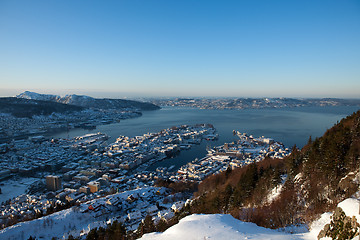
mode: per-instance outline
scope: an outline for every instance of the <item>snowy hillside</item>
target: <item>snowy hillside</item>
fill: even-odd
[[[222,214],[194,214],[181,219],[179,223],[173,226],[162,233],[150,233],[145,235],[140,239],[145,240],[180,240],[184,239],[189,240],[199,240],[210,239],[214,240],[231,239],[248,239],[267,240],[271,239],[282,240],[295,240],[300,239],[307,240],[316,239],[321,229],[323,229],[326,224],[330,222],[331,213],[324,213],[321,217],[310,226],[310,232],[292,234],[275,230],[260,227],[253,223],[239,221],[230,215]],[[358,223],[360,219],[359,210],[359,205],[360,201],[358,199],[350,198],[338,204],[349,217],[356,216]],[[353,239],[359,239],[358,236]],[[292,230],[296,230],[296,226]],[[321,238],[324,239],[331,239],[329,238]]]
[[[115,194],[102,198],[96,199],[68,209],[34,220],[20,223],[4,229],[0,231],[0,239],[9,239],[13,240],[22,239],[27,239],[31,236],[41,239],[50,239],[54,237],[61,239],[66,239],[70,234],[76,237],[82,236],[81,239],[85,239],[87,233],[92,229],[100,226],[105,227],[114,220],[117,220],[124,223],[128,230],[132,230],[136,229],[140,221],[148,214],[152,215],[154,221],[159,220],[159,218],[167,220],[166,215],[173,215],[172,210],[177,204],[170,203],[166,205],[161,204],[162,208],[167,208],[167,210],[161,210],[157,208],[155,202],[163,202],[164,197],[168,196],[171,198],[165,188],[148,187]],[[304,230],[304,226],[298,227],[294,226],[285,228],[285,231],[275,230],[260,227],[253,223],[241,221],[234,218],[230,215],[222,214],[194,214],[181,219],[179,223],[171,227],[162,233],[150,233],[145,235],[140,239],[147,240],[169,240],[184,239],[188,240],[219,239],[264,239],[297,240],[297,239],[308,240],[317,239],[319,232],[323,229],[326,224],[330,223],[332,213],[324,213],[321,217],[310,226],[310,231]],[[348,217],[355,217],[359,223],[360,218],[359,211],[360,201],[356,198],[348,198],[338,204]],[[353,239],[359,239],[358,236]]]
[[[200,214],[194,214],[184,218],[176,225],[170,228],[163,233],[152,233],[144,235],[141,239],[144,240],[180,240],[187,239],[185,240],[223,239],[263,239],[265,240],[300,239],[302,238],[292,235],[283,233],[273,230],[260,227],[253,223],[242,222],[234,218],[230,215],[220,214],[212,214],[206,215]]]
[[[159,107],[151,103],[119,99],[105,99],[93,98],[88,96],[71,94],[73,95],[67,95],[63,97],[56,95],[41,94],[28,91],[26,91],[16,96],[18,98],[22,98],[35,100],[52,101],[60,103],[74,105],[88,108],[111,109],[127,109],[150,110],[155,110],[159,109]]]
[[[24,92],[16,96],[18,98],[30,99],[34,100],[49,101],[53,101],[63,103],[60,101],[61,97],[57,95],[45,94],[41,94],[33,92],[27,91]]]
[[[95,199],[77,206],[37,219],[25,222],[22,222],[4,229],[0,230],[0,239],[18,240],[30,238],[29,236],[37,237],[37,239],[50,239],[54,237],[61,239],[66,239],[70,234],[76,237],[86,234],[93,228],[102,226],[106,227],[107,223],[111,223],[114,219],[121,222],[125,222],[125,226],[129,229],[136,229],[141,219],[150,213],[157,214],[157,208],[154,201],[162,202],[163,198],[170,196],[167,192],[165,188],[147,187],[115,194],[106,197]],[[172,202],[166,205],[162,204],[162,216],[171,213]]]

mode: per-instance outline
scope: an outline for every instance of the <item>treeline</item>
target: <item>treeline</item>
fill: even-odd
[[[158,187],[165,187],[171,190],[172,192],[172,194],[180,192],[183,193],[191,193],[191,194],[196,191],[197,191],[198,187],[198,182],[194,181],[180,181],[176,182],[169,179],[164,179],[160,178],[155,182],[155,186]]]
[[[156,225],[152,219],[152,216],[148,215],[141,221],[138,227],[135,231],[128,231],[122,222],[115,221],[105,227],[97,227],[90,230],[86,236],[85,240],[134,240],[142,237],[144,234],[154,232],[162,232],[179,222],[180,216],[177,214],[174,218],[168,221],[161,219]],[[71,235],[67,236],[67,240],[80,240],[80,238],[76,238]],[[35,237],[30,236],[29,240],[30,239],[36,240]],[[57,240],[57,238],[53,236],[52,240]]]
[[[228,213],[241,220],[252,221],[253,214],[246,210],[249,209],[255,209],[267,203],[267,198],[269,191],[282,182],[282,178],[286,173],[284,160],[275,159],[266,159],[258,163],[253,163],[242,168],[232,170],[229,168],[225,171],[219,174],[210,176],[200,183],[198,192],[194,195],[196,196],[191,205],[187,205],[183,210],[183,214],[204,213],[210,214],[219,213]]]
[[[309,144],[299,153],[298,160],[300,166],[294,170],[304,175],[301,182],[304,187],[306,195],[300,191],[308,206],[305,210],[307,216],[309,216],[329,210],[333,210],[338,202],[356,193],[357,187],[352,187],[344,188],[339,184],[342,178],[346,176],[351,172],[359,171],[360,159],[360,111],[342,120],[332,128],[326,131],[322,138],[317,138],[313,141],[309,140]]]

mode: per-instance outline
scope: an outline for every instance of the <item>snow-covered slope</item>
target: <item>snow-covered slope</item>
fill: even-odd
[[[30,99],[34,100],[51,101],[52,101],[63,103],[60,101],[61,97],[57,95],[43,94],[36,93],[34,92],[26,91],[18,95],[15,96],[18,98]]]
[[[293,234],[260,227],[253,223],[243,222],[234,218],[230,215],[224,214],[194,214],[181,219],[179,223],[173,226],[162,233],[152,233],[144,235],[141,239],[146,240],[181,240],[228,239],[256,239],[260,240],[264,239],[289,240],[316,240],[319,233],[330,220],[331,213],[324,213],[321,217],[310,226],[310,232]],[[102,198],[90,201],[79,206],[65,210],[31,221],[19,223],[15,225],[1,230],[0,233],[0,239],[28,239],[29,236],[36,236],[42,239],[51,239],[52,237],[65,238],[70,234],[77,236],[85,234],[92,228],[101,226],[106,227],[107,220],[122,214],[120,212],[104,214],[98,216],[96,212],[84,211],[91,205],[96,206],[101,205],[105,209],[111,207],[109,202],[114,202],[119,199],[123,201],[132,194],[139,194],[142,196],[154,195],[159,188],[150,187],[148,188],[138,189],[112,195]],[[350,197],[337,205],[343,209],[347,216],[355,216],[360,221],[359,208],[360,200]],[[121,206],[125,206],[124,202]]]
[[[289,239],[302,239],[300,235],[292,235],[273,230],[260,227],[253,223],[242,222],[234,218],[230,215],[222,214],[211,214],[207,215],[199,214],[193,214],[180,220],[180,222],[162,233],[152,233],[144,235],[141,239],[144,240],[181,240],[185,239],[187,240],[222,239],[260,239],[268,240],[272,239],[276,240]]]
[[[141,196],[138,200],[133,202],[133,206],[142,203],[141,197],[145,197],[158,196],[158,191],[162,191],[161,188],[151,187],[146,187],[115,194],[101,198],[92,200],[82,204],[78,207],[74,207],[37,219],[25,222],[22,222],[4,229],[0,230],[0,239],[17,240],[25,240],[32,236],[38,239],[50,239],[55,236],[59,239],[66,239],[69,234],[78,237],[83,234],[87,233],[90,229],[101,226],[106,228],[107,220],[114,218],[118,218],[118,220],[125,219],[127,214],[125,210],[127,205],[131,205],[125,200],[131,195]],[[88,211],[90,205],[100,210]],[[116,203],[121,208],[112,208]],[[137,209],[146,211],[146,208],[142,209]],[[118,211],[118,209],[122,209],[124,211]]]
[[[351,217],[354,216],[355,216],[358,222],[360,223],[360,211],[359,213],[360,207],[360,202],[358,199],[352,198],[348,198],[338,204],[338,207],[341,207],[343,211],[344,211],[346,215]]]
[[[130,100],[118,99],[108,99],[104,98],[104,99],[93,98],[88,96],[71,94],[73,95],[67,95],[63,97],[55,95],[42,94],[26,91],[16,96],[18,98],[22,98],[35,100],[52,101],[56,102],[84,107],[90,108],[109,109],[128,109],[151,110],[155,110],[159,109],[159,107],[151,103],[135,101]]]
[[[293,240],[301,239],[306,240],[316,240],[319,233],[330,220],[332,213],[324,213],[321,217],[310,226],[310,231],[305,233],[292,234],[266,228],[260,227],[253,223],[243,222],[234,218],[230,215],[220,214],[194,214],[181,219],[179,223],[173,226],[162,233],[150,233],[145,235],[140,239],[145,240],[196,240],[213,239],[211,240],[233,239],[255,239],[260,240],[264,239]],[[360,221],[359,208],[360,201],[358,199],[348,198],[337,205],[343,209],[347,216],[355,216],[359,222]],[[330,238],[321,238],[325,240]],[[357,236],[355,239],[359,239]]]
[[[26,91],[16,96],[18,98],[30,99],[34,100],[51,101],[67,104],[82,106],[86,106],[92,104],[93,104],[96,99],[93,98],[88,96],[78,95],[73,94],[62,97],[58,95],[44,94],[35,93],[35,92]]]

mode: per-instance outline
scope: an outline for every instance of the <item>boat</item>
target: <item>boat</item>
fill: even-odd
[[[180,147],[181,150],[187,150],[191,148],[191,144],[181,144]]]
[[[201,142],[201,139],[190,139],[189,138],[188,143],[193,144],[197,144],[198,146]]]

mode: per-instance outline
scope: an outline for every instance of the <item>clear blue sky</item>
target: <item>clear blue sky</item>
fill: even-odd
[[[254,0],[244,1],[145,0],[113,1],[74,1],[0,0],[0,96],[9,96],[28,90],[44,93],[67,94],[86,94],[97,97],[170,96],[299,97],[333,97],[360,98],[360,1],[333,0],[315,1],[308,0],[296,1],[258,1]]]

